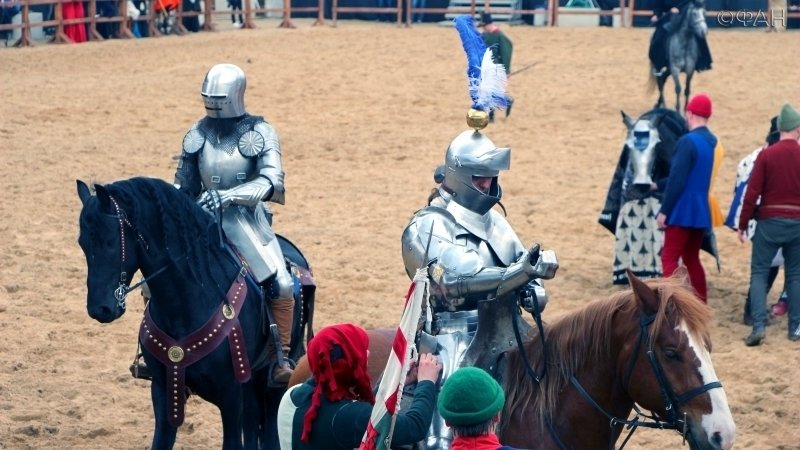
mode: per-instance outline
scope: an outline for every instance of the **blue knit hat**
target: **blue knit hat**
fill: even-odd
[[[439,395],[437,404],[440,415],[444,418],[447,423],[453,426],[471,426],[480,424],[491,419],[503,408],[505,401],[504,393],[500,385],[484,370],[474,367],[464,367],[455,371],[445,382]]]

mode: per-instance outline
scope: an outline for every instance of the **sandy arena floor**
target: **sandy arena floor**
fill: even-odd
[[[299,20],[297,30],[276,29],[269,22],[257,30],[204,33],[190,36],[0,50],[0,165],[6,168],[0,187],[0,449],[145,449],[150,442],[153,427],[148,382],[131,379],[127,368],[134,354],[142,305],[133,296],[128,313],[114,324],[101,325],[88,318],[85,307],[85,262],[77,243],[79,205],[74,180],[107,182],[142,174],[172,180],[182,138],[188,127],[203,114],[198,90],[205,72],[216,62],[238,63],[249,76],[248,110],[268,117],[281,135],[287,179],[287,206],[276,208],[276,229],[295,241],[312,261],[319,287],[316,327],[349,320],[367,327],[393,326],[398,320],[407,283],[399,252],[399,235],[413,211],[422,206],[432,185],[432,169],[442,161],[447,143],[463,129],[468,102],[464,76],[465,60],[456,31],[431,25],[402,30],[388,25],[340,22],[338,28],[316,27]],[[596,222],[625,134],[619,110],[638,116],[654,104],[655,95],[646,91],[648,29],[553,29],[518,27],[506,29],[515,44],[514,67],[537,61],[537,66],[512,78],[510,88],[516,100],[512,117],[486,129],[496,144],[513,147],[512,170],[501,177],[509,219],[526,245],[536,241],[558,253],[562,267],[547,285],[552,299],[545,318],[553,318],[615,290],[610,281],[613,237]],[[737,449],[799,449],[800,344],[787,341],[785,317],[769,329],[765,346],[747,349],[740,340],[749,330],[739,322],[749,275],[749,245],[741,246],[731,230],[717,229],[723,267],[719,274],[704,254],[715,322],[712,332],[716,370],[725,387],[738,428]],[[786,100],[800,107],[798,34],[711,30],[714,70],[695,76],[694,92],[708,91],[715,101],[711,126],[728,150],[715,189],[727,210],[738,160],[762,143],[770,119]],[[175,448],[217,448],[222,429],[215,408],[193,397]],[[628,448],[637,449],[681,448],[680,438],[670,432],[640,431]]]

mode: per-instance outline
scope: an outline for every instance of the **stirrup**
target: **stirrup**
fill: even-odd
[[[667,72],[667,67],[662,67],[661,69],[657,69],[653,68],[652,71],[652,72],[655,77],[659,77],[663,75]]]
[[[273,376],[274,371],[277,367],[277,361],[275,360],[268,365],[267,370],[267,386],[271,388],[284,388],[288,386],[288,382],[280,382],[275,380]],[[284,357],[284,361],[289,367],[293,372],[296,367],[296,363],[291,359],[287,357]]]
[[[142,353],[138,353],[135,357],[133,363],[128,367],[131,373],[134,378],[146,380],[152,380],[152,373],[147,365],[143,361],[143,357]]]

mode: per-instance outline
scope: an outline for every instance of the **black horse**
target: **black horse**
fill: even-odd
[[[659,95],[655,108],[661,108],[665,107],[663,91],[667,78],[671,76],[673,81],[676,97],[675,111],[681,111],[680,104],[681,85],[680,80],[680,72],[686,73],[686,85],[683,91],[686,105],[690,95],[692,78],[695,71],[709,70],[711,66],[711,56],[706,40],[708,29],[705,19],[705,0],[686,0],[681,5],[678,13],[671,15],[665,24],[660,22],[653,36],[652,53],[662,53],[662,55],[656,55],[657,59],[666,57],[668,70],[657,76],[651,72],[649,85],[658,87]]]
[[[147,178],[134,178],[107,185],[95,185],[95,197],[85,183],[77,181],[77,190],[82,203],[79,243],[87,260],[87,307],[89,316],[102,323],[109,323],[124,314],[132,276],[138,269],[146,279],[152,295],[146,308],[139,335],[145,360],[152,373],[151,394],[155,418],[152,449],[169,449],[175,444],[177,428],[183,423],[186,390],[216,405],[220,410],[223,428],[223,449],[258,448],[278,448],[276,410],[284,388],[271,386],[268,379],[270,359],[274,359],[274,343],[269,339],[267,313],[260,289],[248,274],[245,265],[224,241],[214,217],[195,203],[193,199],[162,180]],[[308,263],[296,248],[283,238],[282,248],[295,277],[296,296],[304,300],[296,302],[296,323],[290,356],[297,358],[304,353],[303,333],[306,329],[310,338],[313,310],[314,288]]]

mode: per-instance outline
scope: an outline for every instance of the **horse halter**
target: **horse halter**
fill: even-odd
[[[688,430],[688,424],[685,417],[680,418],[677,411],[678,407],[693,398],[715,388],[721,388],[722,384],[718,381],[705,384],[680,395],[675,393],[665,375],[664,371],[653,350],[653,343],[647,330],[655,319],[655,315],[642,315],[640,317],[640,333],[627,370],[624,384],[626,391],[630,384],[632,373],[637,361],[637,356],[643,344],[646,349],[646,354],[656,376],[668,416],[666,421],[656,416],[644,414],[634,402],[635,417],[631,420],[621,419],[608,413],[600,404],[595,401],[574,375],[570,375],[570,382],[585,400],[609,419],[609,427],[613,428],[619,425],[628,427],[629,431],[619,449],[623,449],[638,427],[662,429],[674,429],[680,433],[685,444]],[[559,450],[568,449],[560,439],[550,419],[545,422]],[[609,444],[607,448],[614,449],[615,440],[612,432],[609,438]]]
[[[680,406],[695,397],[715,388],[722,388],[722,384],[718,381],[710,382],[679,395],[675,393],[666,377],[665,373],[661,364],[658,360],[653,349],[653,343],[647,330],[654,321],[656,316],[643,314],[640,319],[640,336],[627,371],[625,384],[626,390],[630,383],[633,369],[636,363],[636,357],[643,342],[646,349],[646,354],[658,381],[667,416],[667,422],[654,417],[657,424],[664,424],[660,428],[678,430],[685,442],[687,433],[686,413],[680,418],[677,411]],[[641,413],[637,409],[637,416]]]
[[[145,283],[148,279],[152,279],[166,269],[166,265],[159,269],[147,278],[143,278],[137,283],[129,287],[127,284],[127,274],[125,270],[125,263],[127,259],[127,252],[125,234],[125,226],[129,227],[136,235],[137,242],[144,247],[145,252],[149,252],[149,246],[143,237],[129,220],[127,216],[113,197],[109,195],[109,198],[114,206],[120,231],[121,260],[120,265],[120,274],[118,287],[114,291],[114,296],[117,301],[117,305],[124,311],[126,310],[126,297],[129,293]]]

